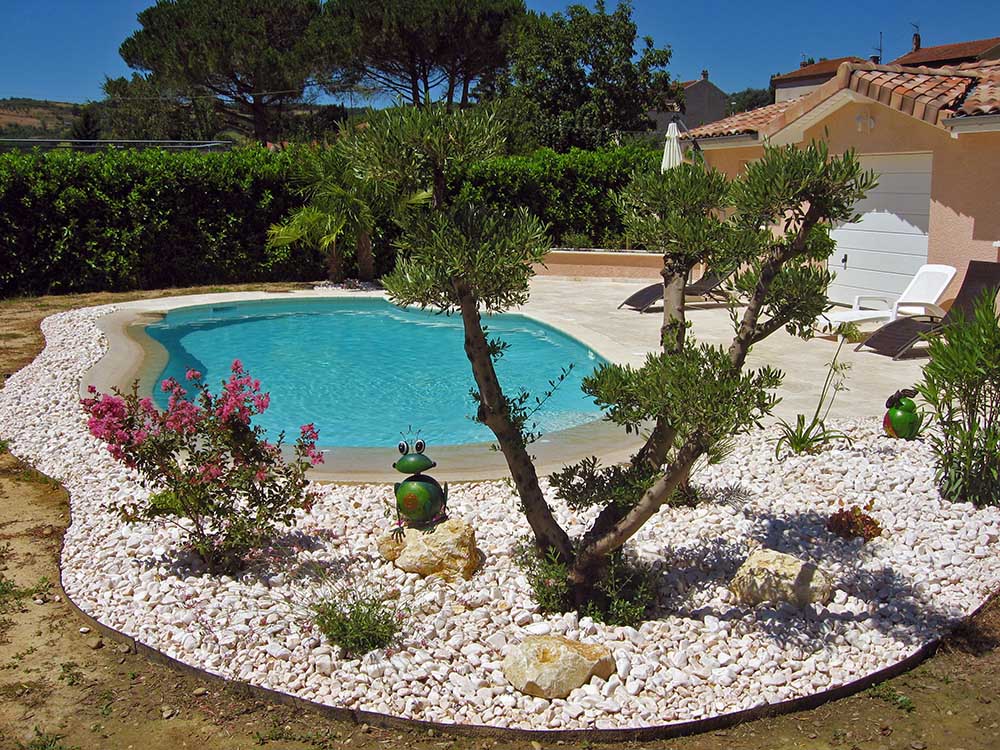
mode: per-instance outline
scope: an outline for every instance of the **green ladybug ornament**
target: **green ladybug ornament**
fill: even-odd
[[[436,463],[424,454],[426,443],[421,439],[416,439],[411,446],[406,440],[401,440],[397,447],[401,455],[400,459],[393,463],[393,468],[402,473],[410,475],[404,481],[394,484],[397,514],[401,524],[413,527],[427,526],[441,519],[444,515],[447,503],[448,491],[447,483],[443,487],[433,478],[421,473],[435,467]]]
[[[886,402],[887,411],[883,420],[883,428],[888,437],[912,440],[918,435],[921,426],[922,418],[912,398],[918,394],[914,389],[901,389],[891,396]]]

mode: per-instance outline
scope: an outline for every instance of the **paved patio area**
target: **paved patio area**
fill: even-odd
[[[532,281],[530,301],[520,311],[553,325],[586,342],[608,360],[637,365],[642,363],[647,353],[656,349],[662,317],[660,310],[641,314],[629,309],[616,309],[622,300],[646,283],[641,281],[537,277]],[[781,330],[757,345],[748,359],[749,366],[771,365],[782,370],[786,376],[779,394],[783,399],[774,413],[789,420],[799,413],[812,416],[829,364],[838,346],[832,339],[820,338],[804,341]],[[895,362],[876,354],[853,351],[853,346],[845,346],[840,359],[852,365],[846,380],[848,391],[838,394],[830,418],[880,416],[884,411],[884,401],[897,389],[910,386],[920,380],[924,357]],[[688,314],[694,335],[701,341],[728,346],[733,334],[728,310],[721,306],[694,304]]]

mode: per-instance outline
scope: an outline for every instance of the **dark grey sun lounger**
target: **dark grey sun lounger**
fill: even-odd
[[[700,279],[685,286],[684,292],[685,296],[700,296],[719,302],[726,301],[727,297],[720,289],[732,272],[719,273],[708,271]],[[618,309],[628,306],[642,313],[663,298],[663,283],[655,283],[641,289],[619,304]]]
[[[954,319],[956,313],[961,313],[967,319],[972,316],[976,301],[987,290],[996,291],[1000,286],[1000,263],[981,261],[970,261],[961,287],[952,305],[944,315],[922,315],[900,318],[881,327],[856,347],[856,351],[864,347],[868,347],[878,354],[891,357],[896,361],[925,336],[934,334]]]

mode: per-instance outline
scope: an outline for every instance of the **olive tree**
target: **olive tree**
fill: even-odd
[[[449,203],[446,192],[436,196],[433,210],[409,226],[400,245],[404,255],[384,282],[393,300],[461,314],[467,355],[476,385],[477,418],[492,430],[505,457],[538,551],[564,579],[567,606],[587,606],[615,554],[661,507],[674,501],[698,461],[718,459],[735,437],[752,429],[774,407],[782,374],[773,368],[747,369],[746,359],[753,345],[782,328],[807,338],[814,318],[827,307],[826,288],[830,280],[825,261],[834,248],[828,232],[832,222],[853,219],[853,206],[875,182],[851,153],[832,159],[821,143],[802,148],[766,148],[763,156],[734,181],[697,163],[661,174],[638,175],[621,198],[630,232],[664,257],[664,322],[659,350],[648,356],[643,366],[604,365],[585,380],[584,388],[606,412],[606,417],[631,432],[652,427],[630,465],[602,468],[589,459],[552,477],[559,498],[576,507],[599,506],[592,528],[575,540],[560,526],[546,500],[529,450],[524,397],[505,393],[493,365],[506,346],[488,335],[480,314],[500,312],[527,301],[533,263],[543,260],[549,245],[542,225],[526,212],[499,212]],[[747,303],[732,310],[734,336],[727,348],[698,343],[690,336],[684,310],[683,280],[695,262],[738,268],[734,281]],[[500,140],[487,116],[470,115],[460,124],[445,116],[426,113],[399,121],[399,138],[390,153],[402,154],[411,143],[448,144],[432,158],[426,148],[420,174],[430,181],[435,170],[444,170],[443,152]],[[453,159],[475,158],[475,150]]]

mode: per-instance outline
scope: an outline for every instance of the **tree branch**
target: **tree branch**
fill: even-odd
[[[486,338],[483,332],[476,299],[467,283],[458,278],[452,282],[459,301],[465,333],[465,349],[479,390],[480,402],[479,418],[494,433],[503,452],[522,503],[523,511],[534,534],[539,550],[553,550],[566,565],[571,564],[574,555],[571,540],[555,519],[540,488],[535,467],[526,449],[523,438],[509,417],[507,403],[496,375]]]

